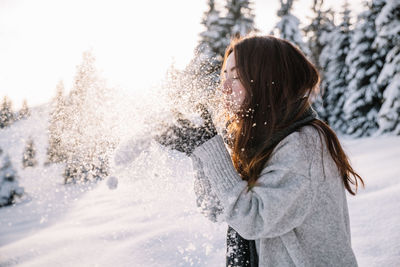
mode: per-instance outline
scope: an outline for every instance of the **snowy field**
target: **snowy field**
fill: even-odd
[[[156,143],[145,140],[146,145],[141,149],[126,151],[123,145],[116,154],[116,163],[113,175],[119,178],[117,189],[110,189],[106,180],[91,186],[63,185],[62,172],[64,167],[55,165],[44,166],[47,141],[47,113],[44,107],[36,109],[29,119],[17,122],[9,128],[0,130],[0,146],[10,157],[20,177],[19,184],[25,188],[26,196],[18,203],[11,207],[0,208],[0,266],[162,266],[224,266],[226,223],[213,224],[201,215],[196,208],[193,187],[193,177],[190,160],[181,153],[167,150]],[[400,266],[400,141],[400,137],[386,136],[354,140],[341,138],[355,168],[366,181],[366,189],[360,188],[357,197],[347,195],[351,222],[352,244],[360,266]],[[32,168],[22,169],[22,155],[26,139],[32,136],[36,147],[39,165]],[[135,135],[129,143],[135,144]]]

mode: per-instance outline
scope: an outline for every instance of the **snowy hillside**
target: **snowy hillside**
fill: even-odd
[[[47,142],[46,130],[48,114],[46,105],[32,111],[33,115],[26,120],[17,122],[10,127],[0,131],[0,146],[10,157],[20,177],[19,183],[27,194],[22,201],[14,206],[0,208],[0,266],[187,266],[224,266],[226,224],[213,224],[201,215],[196,208],[193,187],[193,175],[190,161],[184,154],[168,150],[149,140],[140,140],[148,145],[135,146],[135,136],[125,142],[134,148],[143,146],[143,150],[133,149],[131,153],[125,153],[126,146],[122,145],[117,153],[118,165],[113,175],[118,177],[118,188],[111,190],[105,180],[91,187],[79,185],[62,185],[62,165],[44,166]],[[351,222],[353,248],[360,266],[400,266],[400,232],[398,228],[400,220],[400,137],[387,136],[354,140],[348,139],[342,140],[354,166],[366,183],[366,190],[360,189],[357,197],[347,195]],[[36,144],[39,166],[22,169],[22,155],[25,142],[31,136]],[[128,154],[130,159],[119,160]]]

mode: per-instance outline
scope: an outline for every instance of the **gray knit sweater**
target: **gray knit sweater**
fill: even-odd
[[[316,129],[311,126],[306,126],[289,135],[280,142],[274,150],[269,161],[261,173],[257,184],[247,193],[247,182],[242,180],[233,165],[228,151],[220,134],[214,137],[194,150],[191,158],[197,174],[195,183],[198,203],[205,211],[208,217],[215,221],[217,217],[222,218],[245,239],[255,240],[260,266],[357,266],[357,262],[351,246],[350,226],[345,189],[337,168],[328,151],[322,136],[322,142]]]

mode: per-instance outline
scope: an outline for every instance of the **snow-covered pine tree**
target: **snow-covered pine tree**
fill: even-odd
[[[309,57],[318,70],[322,81],[318,95],[314,96],[313,103],[313,107],[317,112],[322,120],[327,121],[327,113],[324,108],[324,104],[322,96],[324,92],[324,72],[326,68],[327,60],[326,62],[327,55],[330,50],[330,44],[331,34],[335,28],[334,21],[334,14],[333,10],[323,8],[324,0],[314,0],[312,8],[313,15],[310,19],[310,24],[306,25],[303,29],[307,41],[306,43],[310,52]]]
[[[65,126],[61,141],[62,152],[66,154],[66,161],[65,182],[71,182],[97,180],[104,178],[104,174],[108,173],[108,170],[98,170],[109,165],[103,163],[108,161],[111,150],[115,148],[117,141],[112,132],[114,128],[112,116],[113,116],[113,106],[112,99],[113,89],[106,86],[105,80],[101,78],[95,66],[95,59],[91,52],[89,51],[83,53],[83,62],[77,66],[77,72],[75,76],[74,84],[65,106]]]
[[[303,31],[307,41],[306,43],[308,47],[310,52],[309,57],[318,70],[321,71],[320,62],[319,58],[321,54],[322,50],[325,45],[323,38],[326,33],[330,33],[334,27],[333,28],[334,14],[331,9],[323,9],[324,0],[314,0],[311,9],[314,15],[310,18],[310,24],[306,25],[303,29]]]
[[[50,114],[50,118],[48,132],[49,142],[47,150],[47,163],[55,163],[64,161],[66,158],[66,154],[61,143],[61,139],[65,128],[66,128],[66,118],[65,97],[63,96],[64,88],[63,82],[59,81],[56,87],[56,95],[52,101],[52,110]]]
[[[374,42],[374,46],[385,56],[384,64],[377,80],[378,85],[383,88],[383,103],[379,111],[378,115],[379,133],[385,133],[389,132],[400,136],[400,1],[396,0],[387,0],[384,6],[381,10],[375,21],[378,34]]]
[[[207,3],[208,7],[207,11],[203,15],[201,23],[204,27],[204,31],[199,34],[200,38],[198,46],[196,49],[196,52],[210,59],[215,58],[217,61],[222,62],[222,58],[226,47],[226,38],[229,33],[229,28],[222,24],[221,21],[220,12],[216,9],[215,0],[208,0]]]
[[[26,98],[25,100],[24,98],[22,107],[18,113],[18,119],[25,119],[29,117],[30,116],[30,112],[27,102]]]
[[[201,91],[208,90],[215,87],[219,80],[219,75],[220,69],[227,43],[227,38],[229,41],[229,28],[225,23],[224,19],[220,18],[220,13],[217,8],[214,0],[207,0],[208,9],[203,15],[201,24],[204,26],[204,30],[199,34],[200,40],[195,50],[194,57],[190,62],[182,73],[180,79],[195,81],[194,83],[190,83],[195,90],[200,88]]]
[[[350,21],[350,12],[348,3],[346,0],[341,13],[342,17],[342,22],[327,36],[328,38],[329,45],[324,47],[320,57],[321,68],[324,69],[322,84],[323,96],[322,95],[323,107],[326,117],[326,121],[337,131],[342,133],[345,132],[347,127],[343,112],[343,107],[345,99],[345,93],[347,89],[347,83],[348,67],[346,63],[346,57],[349,51],[351,38]]]
[[[226,47],[228,46],[232,39],[249,34],[251,32],[258,32],[254,25],[254,14],[252,6],[253,2],[249,0],[227,0],[224,9],[221,13],[216,9],[215,1],[208,0],[209,10],[204,14],[203,21],[206,30],[200,34],[200,42],[194,58],[182,73],[183,78],[191,82],[184,82],[191,87],[190,91],[197,91],[196,99],[199,94],[209,93],[213,93],[217,87],[220,81],[220,74],[222,62]],[[209,53],[197,53],[197,51],[207,51],[204,47],[210,47]],[[198,106],[196,104],[192,106]]]
[[[216,8],[214,0],[208,0],[209,9],[203,16],[202,24],[206,27],[204,32],[200,33],[200,41],[198,47],[195,51],[195,57],[185,69],[185,77],[187,73],[193,73],[193,65],[197,68],[198,77],[196,86],[205,89],[215,89],[219,81],[219,76],[222,62],[225,50],[233,38],[247,35],[248,33],[257,31],[254,26],[254,13],[252,7],[252,1],[246,0],[228,0],[225,5],[223,12],[225,16],[220,16],[220,12]]]
[[[299,26],[300,22],[298,18],[292,14],[291,15],[291,11],[293,4],[294,0],[280,0],[281,6],[277,13],[280,20],[275,26],[272,30],[270,34],[275,36],[289,41],[300,49],[307,56],[311,54],[308,47],[304,42]]]
[[[215,1],[208,0],[208,10],[203,14],[202,24],[206,27],[204,31],[200,33],[200,39],[199,44],[195,50],[195,55],[193,59],[183,71],[180,76],[182,86],[193,87],[186,90],[189,91],[199,91],[202,93],[209,91],[213,91],[217,86],[219,82],[219,77],[221,65],[226,48],[234,37],[244,36],[252,31],[257,31],[254,27],[254,13],[252,7],[252,2],[248,0],[228,0],[223,10],[224,16],[220,17],[220,12],[216,9]]]
[[[381,106],[381,90],[377,83],[379,72],[382,67],[384,58],[380,54],[372,45],[377,35],[375,24],[375,20],[382,7],[383,0],[375,1],[364,1],[365,9],[358,17],[358,21],[354,30],[349,52],[346,59],[346,63],[349,67],[348,80],[348,89],[346,93],[346,100],[344,106],[344,118],[347,122],[347,127],[345,133],[358,137],[370,135],[378,129],[377,118],[378,112]]]
[[[22,161],[23,165],[24,168],[28,167],[32,167],[37,165],[36,154],[36,150],[32,138],[31,138],[26,142],[26,146],[25,149],[23,153],[23,157]]]
[[[12,108],[12,103],[10,99],[9,100],[7,96],[4,96],[3,101],[0,108],[0,128],[4,128],[10,125],[14,122],[15,118]]]
[[[227,0],[225,7],[226,11],[226,16],[222,20],[222,24],[229,29],[229,34],[228,38],[225,38],[226,46],[228,45],[231,39],[244,36],[253,31],[257,31],[254,24],[254,19],[255,15],[252,6],[254,2],[247,0]]]
[[[19,186],[18,177],[17,173],[13,167],[8,154],[2,158],[2,161],[0,167],[0,207],[11,205],[15,203],[16,197],[20,197],[24,194],[24,189]]]
[[[200,36],[199,46],[196,48],[196,52],[200,52],[209,58],[216,58],[221,63],[227,46],[228,46],[232,38],[244,36],[253,31],[256,32],[257,30],[254,25],[254,12],[252,6],[254,2],[247,0],[227,0],[223,10],[221,12],[217,9],[215,0],[207,0],[208,9],[204,14],[202,20],[202,25],[204,26],[205,30],[199,34]]]

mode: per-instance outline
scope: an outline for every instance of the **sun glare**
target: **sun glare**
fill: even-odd
[[[186,1],[182,0],[166,1],[158,1],[154,0],[137,2],[129,1],[59,1],[42,0],[38,1],[18,1],[8,4],[3,3],[0,21],[2,41],[0,48],[2,61],[8,64],[0,64],[0,95],[7,95],[13,99],[15,107],[21,105],[24,98],[28,99],[30,105],[40,104],[49,101],[54,94],[58,80],[64,80],[66,90],[70,90],[75,72],[75,66],[79,64],[84,51],[91,49],[96,59],[96,64],[103,73],[108,82],[129,92],[150,88],[162,79],[168,66],[174,61],[178,68],[184,66],[190,59],[197,41],[197,34],[201,29],[200,20],[206,4],[201,1]]]

